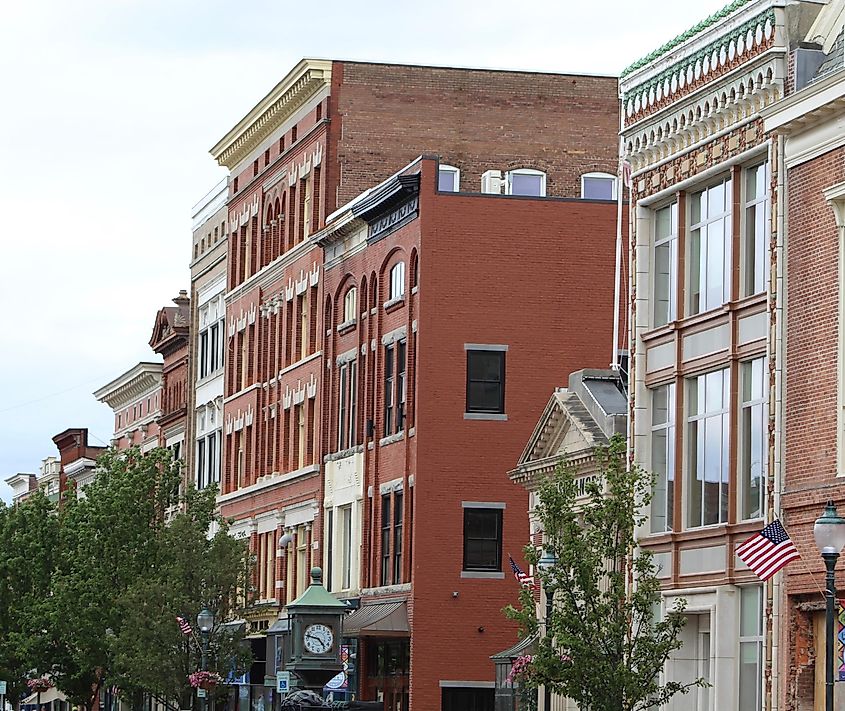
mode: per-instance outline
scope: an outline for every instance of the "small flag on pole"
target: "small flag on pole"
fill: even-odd
[[[736,553],[761,580],[767,580],[783,567],[800,556],[794,544],[778,519],[766,526],[759,532],[737,547]]]
[[[183,635],[192,635],[192,630],[191,626],[188,621],[184,618],[180,616],[176,616],[176,620]]]
[[[534,585],[534,577],[528,575],[523,571],[519,567],[509,554],[509,562],[514,575],[516,579],[520,584],[521,586],[531,589]]]

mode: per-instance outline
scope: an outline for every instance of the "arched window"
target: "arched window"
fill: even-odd
[[[616,176],[607,173],[597,172],[592,172],[581,175],[581,195],[582,199],[613,200],[617,198],[617,181]]]
[[[506,193],[510,195],[540,197],[545,197],[546,193],[546,173],[534,169],[524,168],[520,168],[506,172]]]
[[[389,299],[392,300],[402,298],[405,293],[405,262],[398,262],[390,269],[390,286]]]
[[[357,296],[357,289],[354,287],[350,287],[347,291],[344,297],[343,323],[356,320]]]

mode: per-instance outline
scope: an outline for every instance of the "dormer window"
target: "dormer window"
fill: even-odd
[[[617,181],[616,176],[606,173],[594,172],[581,175],[581,196],[583,199],[606,200],[614,200],[617,196]]]
[[[546,197],[546,174],[541,171],[525,168],[521,168],[506,172],[506,194],[518,196]]]
[[[460,188],[460,170],[456,167],[440,163],[438,175],[438,190],[441,192],[458,192]]]

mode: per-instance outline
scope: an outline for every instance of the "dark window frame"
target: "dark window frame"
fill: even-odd
[[[505,414],[506,359],[506,351],[480,348],[466,349],[466,392],[465,413]],[[500,359],[499,368],[500,377],[496,380],[474,376],[473,369],[473,358],[482,354],[486,356],[495,356]],[[472,402],[472,385],[477,383],[486,384],[498,384],[499,391],[497,405],[493,408]]]
[[[501,572],[502,568],[503,522],[503,509],[491,507],[463,507],[463,571]],[[495,540],[488,537],[469,537],[468,532],[468,519],[481,513],[485,513],[494,517],[496,524],[496,533]],[[483,555],[482,551],[471,551],[473,542],[488,542],[492,540],[496,541],[496,564],[488,564],[472,559],[473,553]]]

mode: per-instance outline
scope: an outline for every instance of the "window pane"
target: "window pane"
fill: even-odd
[[[529,175],[517,173],[511,174],[511,194],[525,196],[542,196],[542,184],[543,176],[537,175]]]
[[[583,185],[583,198],[588,199],[613,200],[613,191],[615,179],[611,178],[597,177],[582,177]]]
[[[483,412],[500,413],[504,411],[504,359],[505,353],[501,351],[467,351],[467,412]]]
[[[465,528],[467,536],[473,538],[489,538],[494,539],[497,535],[498,524],[496,510],[484,509],[465,509]]]
[[[740,608],[740,636],[743,637],[762,635],[762,586],[757,585],[740,588],[741,603]]]
[[[501,356],[499,352],[489,351],[470,351],[470,356],[468,364],[470,378],[474,380],[487,380],[498,381],[501,376]]]
[[[466,508],[464,512],[464,570],[501,570],[501,529],[502,511],[498,509],[478,509]]]
[[[456,181],[457,175],[454,171],[446,169],[440,169],[438,175],[438,190],[442,192],[452,192],[456,191]]]
[[[760,674],[760,667],[762,642],[746,642],[740,644],[739,697],[739,709],[754,711],[760,708],[759,697],[761,683]]]

